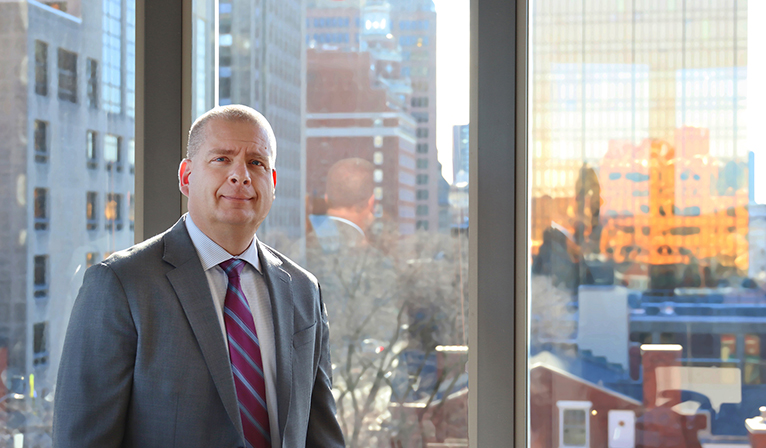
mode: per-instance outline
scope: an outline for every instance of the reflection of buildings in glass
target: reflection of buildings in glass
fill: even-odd
[[[751,204],[748,209],[749,220],[749,228],[748,239],[750,251],[749,256],[749,277],[756,280],[761,285],[766,284],[766,204]]]
[[[6,77],[0,85],[0,102],[7,105],[0,114],[0,132],[4,140],[0,198],[2,220],[0,244],[4,264],[0,292],[0,346],[8,348],[8,378],[35,374],[37,390],[52,390],[68,316],[87,264],[99,260],[109,252],[124,248],[133,243],[132,218],[129,208],[134,190],[133,159],[130,150],[134,133],[132,110],[134,90],[133,63],[124,59],[134,46],[134,2],[84,1],[57,2],[53,7],[37,2],[0,3],[0,14],[7,19],[2,32],[15,43],[4,49],[2,59]],[[111,61],[116,54],[124,63],[107,68],[106,57]],[[106,198],[117,196],[110,208]],[[79,16],[82,9],[97,13]],[[106,153],[108,141],[116,144]]]
[[[219,4],[219,35],[218,40],[219,62],[219,80],[218,103],[222,105],[238,103],[251,106],[263,114],[272,125],[278,144],[277,170],[278,174],[277,199],[261,228],[263,234],[278,232],[292,239],[302,237],[304,229],[303,223],[302,166],[303,161],[301,112],[302,102],[302,42],[300,38],[302,23],[302,5],[300,1],[266,0],[251,2],[231,0],[222,0]]]
[[[307,11],[305,40],[308,47],[323,53],[334,51],[345,52],[368,51],[371,56],[371,71],[376,79],[370,81],[389,91],[389,101],[398,108],[412,115],[416,123],[415,135],[416,141],[414,157],[416,178],[415,211],[415,225],[417,229],[437,229],[439,225],[438,184],[441,177],[436,152],[436,100],[435,46],[436,16],[432,0],[404,1],[366,1],[360,11],[360,3],[356,1],[317,0],[309,3]],[[355,107],[350,104],[345,107]]]
[[[744,119],[737,119],[744,106],[747,33],[741,32],[746,22],[747,4],[718,0],[708,3],[676,2],[665,5],[613,2],[571,2],[564,5],[548,0],[535,1],[534,26],[532,103],[531,186],[533,201],[546,195],[554,199],[570,197],[573,202],[577,171],[583,162],[597,162],[607,153],[610,140],[624,140],[636,145],[646,138],[674,141],[676,129],[685,126],[706,127],[711,131],[711,155],[739,158],[745,149]],[[537,220],[533,215],[533,243],[538,242],[543,229],[535,228]],[[577,164],[567,164],[567,159],[580,160]]]
[[[709,130],[686,127],[677,130],[674,145],[665,142],[647,140],[637,147],[621,142],[610,141],[610,149],[601,163],[599,177],[602,184],[602,210],[604,229],[601,240],[601,251],[617,262],[632,261],[654,265],[677,264],[735,267],[743,273],[747,273],[748,244],[746,238],[749,224],[747,208],[748,198],[745,184],[737,174],[737,165],[723,164],[720,159],[709,156]]]

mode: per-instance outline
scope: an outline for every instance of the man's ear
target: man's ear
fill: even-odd
[[[274,190],[276,190],[277,180],[277,173],[276,169],[272,169],[272,174],[273,180]]]
[[[181,162],[179,166],[178,176],[179,180],[179,189],[185,196],[189,197],[189,177],[191,173],[191,168],[192,162],[189,158],[184,158]]]
[[[374,209],[375,199],[374,193],[373,195],[371,195],[367,202],[367,210],[371,211]]]

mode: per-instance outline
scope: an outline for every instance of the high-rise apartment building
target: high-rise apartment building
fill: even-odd
[[[37,1],[0,3],[0,35],[7,44],[0,53],[0,63],[4,68],[0,85],[0,151],[4,157],[0,169],[0,251],[4,254],[0,276],[0,345],[7,350],[7,380],[35,375],[37,391],[50,391],[54,383],[68,317],[86,268],[110,254],[133,244],[135,71],[135,0],[83,0],[42,3]]]
[[[261,112],[270,122],[274,130],[278,145],[277,169],[278,173],[277,199],[259,231],[268,241],[268,234],[283,234],[290,238],[300,238],[304,228],[305,213],[302,177],[304,154],[302,148],[302,108],[305,82],[302,78],[305,66],[302,36],[303,10],[301,2],[296,0],[260,0],[252,2],[240,2],[229,0],[222,0],[219,4],[219,30],[218,105],[245,104]]]

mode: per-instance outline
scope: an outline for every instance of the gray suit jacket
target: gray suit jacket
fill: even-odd
[[[245,446],[232,375],[225,344],[206,277],[182,218],[168,231],[111,257],[88,269],[73,309],[65,341],[56,387],[53,438],[55,447],[141,447],[219,447],[224,448]],[[276,347],[279,429],[283,447],[344,447],[343,438],[335,416],[335,404],[331,390],[331,368],[328,345],[328,325],[316,278],[264,244],[258,243],[259,255],[272,304]]]

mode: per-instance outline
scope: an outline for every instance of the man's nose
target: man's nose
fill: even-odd
[[[247,168],[247,164],[243,162],[241,163],[234,163],[233,167],[229,177],[229,181],[234,184],[240,183],[247,186],[251,182],[249,170]]]

